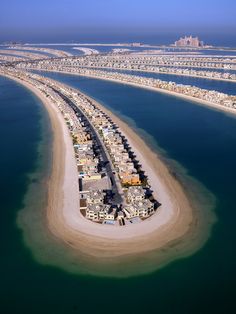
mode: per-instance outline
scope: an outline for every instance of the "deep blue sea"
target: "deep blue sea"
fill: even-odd
[[[113,46],[112,44],[108,46],[98,45],[93,46],[87,45],[86,44],[81,46],[74,44],[76,45],[57,44],[49,45],[51,44],[45,45],[41,44],[40,47],[46,47],[53,48],[65,51],[70,53],[74,55],[81,55],[84,53],[76,49],[72,49],[75,47],[86,47],[91,48],[97,50],[101,53],[108,53],[112,51],[112,49],[123,48],[127,49],[127,48],[135,52],[146,50],[160,49],[164,52],[190,52],[188,53],[196,52],[196,50],[189,48],[191,49],[185,50],[187,49],[166,48],[162,48],[142,47],[137,47],[117,46]],[[216,49],[211,49],[209,50],[197,50],[197,52],[201,54],[212,55],[232,56],[236,56],[236,49],[235,51],[231,51],[223,50],[220,51]],[[31,45],[34,46],[33,44]]]
[[[40,101],[26,89],[10,80],[0,77],[0,125],[1,147],[0,161],[1,179],[0,234],[1,238],[0,280],[0,312],[5,314],[32,313],[55,313],[59,314],[78,313],[82,314],[93,313],[119,313],[202,314],[222,314],[235,312],[236,256],[235,246],[236,240],[236,230],[235,226],[236,216],[235,194],[236,160],[236,120],[234,116],[213,110],[175,97],[116,83],[63,74],[47,74],[48,76],[78,88],[96,99],[127,121],[132,121],[132,126],[151,136],[153,141],[164,151],[167,158],[175,160],[186,169],[187,173],[206,187],[216,198],[215,212],[217,216],[217,222],[214,226],[211,236],[205,246],[191,257],[179,260],[152,274],[128,279],[111,279],[69,274],[54,267],[44,266],[35,260],[32,252],[24,243],[24,234],[17,224],[18,213],[24,206],[24,198],[31,183],[38,180],[34,174],[47,167],[47,160],[50,156],[49,149],[51,132],[48,117]],[[232,93],[233,86],[214,81],[209,81],[209,88],[213,85],[225,92]],[[208,80],[195,79],[202,84]],[[33,199],[40,204],[41,199]]]
[[[208,30],[200,31],[197,33],[189,33],[187,29],[183,32],[174,32],[170,33],[163,30],[161,32],[158,30],[153,30],[150,32],[145,31],[141,32],[121,31],[114,32],[110,31],[110,34],[108,30],[107,34],[97,32],[89,33],[82,33],[77,30],[75,34],[68,36],[68,34],[63,34],[59,32],[57,35],[44,34],[44,36],[35,36],[24,38],[22,35],[21,40],[23,40],[28,43],[119,43],[136,42],[140,42],[145,44],[160,45],[169,45],[175,42],[179,37],[187,35],[197,36],[207,44],[209,45],[225,47],[236,47],[236,39],[233,30],[229,33],[221,32],[217,31],[213,33],[208,32]]]

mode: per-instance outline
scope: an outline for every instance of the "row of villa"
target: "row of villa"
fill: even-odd
[[[114,56],[112,59],[107,60],[103,57],[98,58],[93,60],[86,58],[78,58],[76,62],[75,59],[68,59],[62,63],[60,60],[60,64],[64,64],[66,66],[74,67],[97,68],[107,69],[122,70],[145,71],[145,72],[158,73],[175,74],[180,75],[205,77],[209,78],[220,79],[225,79],[236,80],[236,74],[228,72],[221,72],[201,70],[194,69],[203,67],[202,63],[196,62],[192,64],[178,63],[164,63],[161,67],[157,64],[153,64],[141,62],[130,62],[121,60],[117,60]],[[232,69],[236,69],[236,65],[216,63],[212,64],[208,63],[204,65],[204,67],[215,68]],[[52,62],[54,65],[59,63],[56,60]],[[188,66],[192,67],[194,68],[184,68]],[[177,67],[182,66],[183,68]]]
[[[87,199],[86,217],[94,221],[103,222],[111,224],[118,220],[122,225],[129,221],[136,222],[140,219],[145,219],[154,213],[156,208],[156,203],[149,191],[146,178],[137,168],[140,169],[141,165],[136,165],[136,161],[129,145],[125,137],[124,137],[110,117],[99,108],[88,98],[80,94],[72,93],[74,100],[86,115],[100,135],[110,157],[112,163],[113,169],[118,175],[124,195],[124,200],[119,204],[114,205],[108,200],[103,190],[90,190],[87,195],[86,201]]]
[[[156,210],[154,202],[150,201],[150,199],[146,198],[146,194],[145,189],[141,186],[130,186],[125,189],[126,203],[123,205],[115,206],[104,202],[106,194],[101,190],[90,190],[87,196],[86,201],[87,199],[86,217],[91,220],[97,222],[115,225],[116,221],[121,225],[140,222],[142,218],[143,220],[151,216]]]
[[[99,55],[97,56],[65,58],[61,60],[51,60],[54,64],[58,63],[63,64],[66,66],[81,67],[91,67],[112,68],[116,69],[137,70],[150,70],[158,72],[177,72],[182,67],[190,72],[186,72],[190,75],[191,74],[191,68],[199,68],[222,69],[236,69],[236,59],[200,58],[190,58],[187,55],[185,58],[177,56],[163,56],[141,57],[143,56],[135,57],[132,55],[127,55],[123,56],[111,54],[112,55]],[[231,73],[222,73],[227,74],[228,78],[235,79],[235,76]],[[213,75],[222,74],[221,72],[209,72],[215,74],[209,74],[209,76]],[[195,69],[195,75],[204,75],[199,73]],[[200,71],[203,73],[208,71],[204,71]],[[205,73],[205,77],[207,74]]]
[[[235,109],[236,107],[236,96],[223,93],[214,90],[210,90],[199,88],[195,86],[179,84],[169,81],[165,81],[158,79],[144,77],[135,75],[131,75],[118,72],[97,70],[94,69],[73,67],[71,66],[65,66],[62,64],[58,64],[54,65],[50,62],[42,62],[44,63],[38,62],[28,63],[23,63],[19,64],[20,67],[33,69],[53,71],[59,71],[97,78],[104,79],[112,80],[121,82],[135,84],[150,88],[159,89],[168,92],[173,92],[182,95],[192,97],[198,100],[205,101],[213,104],[230,108]]]
[[[126,69],[136,69],[148,66],[157,68],[158,67],[173,67],[205,68],[216,69],[236,69],[236,58],[224,58],[208,57],[190,56],[162,55],[149,56],[145,55],[135,55],[130,53],[123,55],[111,54],[101,55],[79,56],[70,57],[59,59],[46,59],[40,62],[50,63],[51,65],[62,64],[65,66],[71,66],[75,67],[82,66],[89,66],[93,67],[100,66],[114,67]]]
[[[151,191],[143,171],[140,170],[141,166],[136,160],[131,148],[128,143],[125,137],[119,130],[111,118],[93,103],[93,101],[84,95],[61,84],[35,74],[13,70],[5,70],[5,73],[12,75],[28,82],[36,87],[40,90],[58,107],[64,118],[66,124],[70,132],[73,143],[78,173],[78,181],[81,182],[82,190],[78,191],[81,196],[81,213],[88,219],[98,223],[113,225],[125,225],[139,222],[149,217],[154,214],[159,204],[154,198]],[[103,143],[109,159],[112,164],[112,176],[118,176],[120,187],[119,193],[123,195],[120,202],[115,202],[112,195],[112,187],[104,189],[101,188],[104,173],[108,179],[108,173],[102,165],[103,159],[99,143],[90,126],[89,121],[93,126]],[[66,98],[62,98],[61,95],[68,97],[79,110],[75,112],[74,108],[70,106]],[[85,190],[82,188],[86,186]]]

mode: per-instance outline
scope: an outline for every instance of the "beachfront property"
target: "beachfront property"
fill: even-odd
[[[206,56],[196,55],[188,55],[184,56],[180,55],[167,55],[163,54],[159,55],[152,55],[132,53],[128,53],[120,55],[112,54],[91,56],[75,57],[69,57],[61,59],[51,59],[39,60],[34,62],[30,61],[19,62],[16,67],[23,68],[32,68],[56,70],[61,70],[66,69],[73,73],[77,73],[79,68],[104,69],[124,70],[135,71],[141,71],[153,73],[163,73],[177,75],[194,76],[214,78],[220,80],[225,79],[232,80],[236,80],[236,75],[232,72],[218,72],[217,70],[236,70],[236,59],[233,57],[228,57],[205,55]]]
[[[111,164],[112,164],[112,174],[119,179],[120,187],[119,189],[124,191],[124,201],[115,205],[112,198],[107,196],[102,189],[92,190],[90,188],[88,192],[82,191],[87,203],[86,214],[86,218],[96,222],[108,224],[115,224],[115,221],[119,221],[124,225],[125,221],[135,217],[146,218],[150,216],[154,213],[155,202],[145,198],[146,192],[146,186],[142,186],[142,181],[139,173],[135,166],[135,162],[130,155],[131,150],[124,135],[120,131],[110,117],[99,108],[89,99],[83,96],[74,93],[73,97],[86,116],[93,125],[103,144]],[[136,215],[130,214],[130,204],[134,198],[135,200]],[[98,164],[102,161],[101,153],[99,158],[96,159]],[[99,144],[94,142],[93,148],[99,146]],[[110,179],[114,181],[115,179],[110,174]],[[92,180],[98,180],[102,177],[94,178]],[[106,177],[109,177],[108,173],[106,173]],[[91,145],[89,149],[93,149]]]
[[[126,53],[124,54],[90,55],[83,57],[76,57],[64,56],[59,59],[46,58],[42,60],[20,61],[13,66],[0,66],[0,70],[7,74],[12,75],[26,81],[35,86],[51,100],[59,109],[64,119],[71,136],[77,168],[78,182],[78,190],[81,200],[81,213],[87,219],[96,223],[114,225],[123,225],[140,222],[154,214],[159,204],[152,194],[148,178],[145,174],[140,163],[136,158],[128,140],[111,118],[95,101],[75,90],[53,80],[24,71],[28,69],[34,69],[65,72],[122,82],[179,94],[230,108],[236,108],[236,97],[214,91],[206,90],[193,86],[178,84],[157,79],[126,74],[119,72],[105,71],[106,68],[151,71],[163,71],[189,75],[198,75],[222,79],[236,79],[236,75],[202,70],[187,69],[183,66],[220,68],[227,66],[231,68],[236,65],[235,59],[211,56],[190,56],[186,57],[174,55],[165,55],[155,56]],[[99,70],[95,68],[104,68],[104,70]]]
[[[99,108],[95,102],[84,95],[50,79],[47,79],[38,75],[14,70],[14,75],[19,78],[35,86],[45,94],[59,109],[64,119],[71,136],[77,165],[78,177],[78,192],[81,198],[81,212],[85,218],[97,223],[122,226],[131,223],[137,223],[149,217],[155,213],[158,204],[153,197],[148,184],[148,178],[140,171],[141,165],[137,163],[127,139],[112,120],[109,115]],[[7,73],[12,75],[12,72],[8,70]]]
[[[150,215],[154,213],[155,209],[154,208],[154,204],[148,199],[144,199],[140,201],[137,201],[131,204],[127,204],[124,208],[124,212],[127,218],[131,219],[132,218],[138,217],[143,218],[149,217]]]
[[[146,218],[152,215],[155,211],[155,201],[150,201],[146,196],[146,186],[142,186],[142,181],[139,173],[135,166],[135,160],[133,160],[130,154],[130,148],[125,137],[113,122],[110,117],[94,104],[92,100],[88,99],[77,94],[74,94],[74,98],[77,102],[84,113],[92,123],[104,145],[104,148],[112,165],[112,172],[113,176],[110,177],[111,181],[115,180],[115,175],[119,179],[120,189],[124,191],[124,200],[118,204],[113,203],[112,197],[107,197],[106,193],[100,189],[94,190],[90,189],[86,192],[82,191],[87,203],[86,214],[86,218],[96,222],[108,224],[115,224],[116,220],[120,225],[124,225],[126,220],[132,219],[135,217]],[[135,214],[132,211],[131,204],[134,200]],[[105,176],[109,176],[107,172]],[[102,160],[101,155],[99,160]]]
[[[67,73],[78,74],[78,75],[115,81],[154,89],[161,90],[164,92],[173,93],[176,95],[192,97],[194,99],[211,103],[211,104],[234,109],[236,108],[236,96],[223,93],[213,90],[202,89],[194,86],[179,84],[169,81],[165,81],[149,77],[126,74],[119,72],[110,71],[94,69],[94,67],[80,65],[82,61],[78,61],[79,65],[75,65],[78,59],[79,58],[69,59],[67,58],[65,62],[54,60],[33,62],[21,62],[16,66],[22,69],[33,69],[55,71],[61,71]],[[188,70],[180,69],[178,74],[183,75],[197,76],[217,79],[236,80],[236,74],[223,73],[219,72]],[[236,59],[233,59],[234,65],[235,66]],[[117,63],[113,64],[116,68]],[[168,71],[165,73],[174,73]],[[218,65],[218,62],[213,63]]]
[[[126,193],[127,202],[129,203],[133,203],[139,201],[143,201],[145,198],[146,191],[140,186],[132,186],[128,189],[127,189],[125,193]]]
[[[110,220],[114,222],[115,221],[115,217],[114,213],[110,211],[110,207],[109,205],[101,204],[91,204],[87,207],[86,212],[86,218],[95,222],[103,222],[106,220]]]

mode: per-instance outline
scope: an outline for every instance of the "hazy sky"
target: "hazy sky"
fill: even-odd
[[[44,40],[66,41],[100,37],[101,35],[109,37],[113,36],[122,38],[122,35],[133,34],[135,38],[142,34],[153,35],[178,34],[234,34],[236,35],[236,0],[115,0],[7,0],[1,0],[0,13],[0,41],[5,40],[27,40],[31,41]]]

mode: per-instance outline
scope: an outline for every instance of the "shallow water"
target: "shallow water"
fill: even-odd
[[[93,96],[104,104],[135,121],[137,127],[146,130],[170,158],[178,161],[189,172],[187,173],[205,185],[217,198],[216,211],[218,218],[211,237],[205,246],[192,257],[177,261],[155,273],[141,277],[118,280],[83,276],[75,276],[48,266],[43,266],[35,262],[31,253],[23,244],[22,234],[16,226],[17,213],[22,206],[23,197],[30,180],[25,176],[39,168],[40,164],[34,163],[38,155],[38,145],[42,139],[42,118],[46,124],[47,119],[38,100],[24,88],[6,79],[0,79],[0,122],[3,152],[0,156],[3,176],[1,211],[1,240],[2,245],[1,272],[1,308],[4,313],[91,313],[110,313],[111,309],[115,313],[142,313],[146,311],[153,313],[232,313],[234,305],[234,290],[236,275],[234,266],[236,261],[235,250],[235,206],[234,197],[235,193],[236,155],[236,120],[232,116],[202,107],[180,99],[140,89],[103,81],[58,74],[52,76],[76,87]]]

